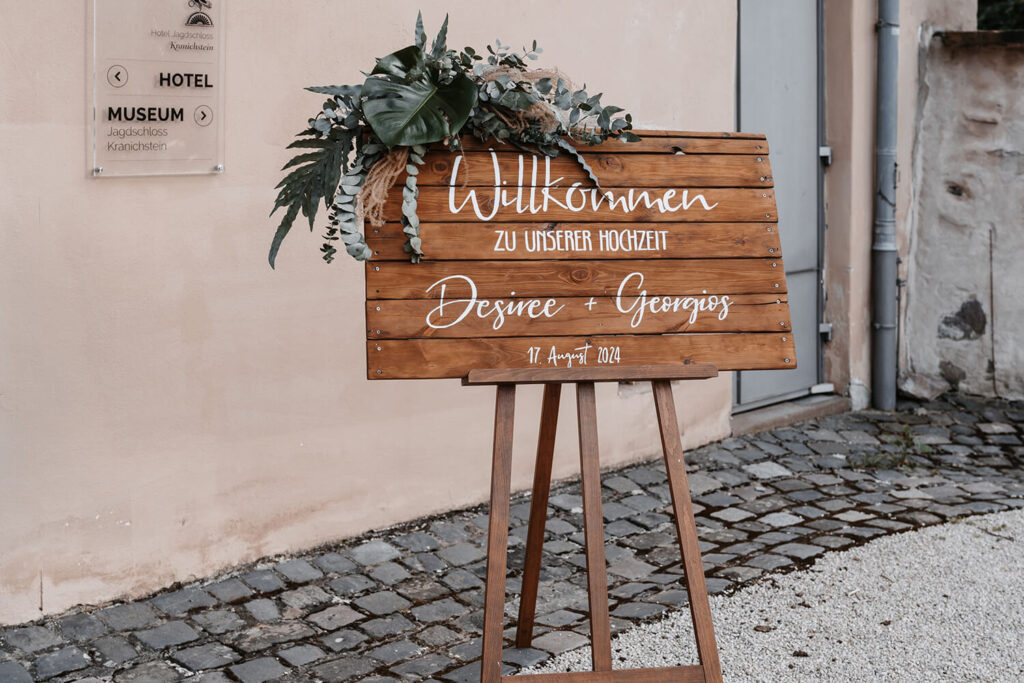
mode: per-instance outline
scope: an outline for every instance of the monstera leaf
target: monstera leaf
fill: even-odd
[[[459,131],[469,117],[477,98],[476,85],[466,76],[460,72],[447,84],[440,83],[425,69],[422,49],[414,45],[379,59],[370,77],[366,79],[362,89],[362,106],[364,114],[374,132],[388,147],[424,145],[439,141]]]

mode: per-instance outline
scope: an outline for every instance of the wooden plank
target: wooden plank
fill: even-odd
[[[719,372],[714,365],[702,363],[668,365],[648,365],[632,367],[596,367],[561,369],[518,369],[512,370],[490,369],[473,369],[462,380],[463,386],[473,386],[510,383],[519,384],[545,384],[545,401],[549,387],[560,386],[560,383],[586,381],[590,382],[613,381],[651,381],[657,379],[679,380],[684,379],[706,379],[716,377]],[[542,431],[545,424],[542,416]]]
[[[767,155],[625,154],[605,153],[590,154],[586,160],[603,186],[652,187],[772,187],[773,181]],[[444,186],[454,183],[457,187],[492,187],[503,180],[510,186],[542,186],[556,182],[563,187],[576,182],[592,187],[592,181],[576,160],[564,154],[554,158],[523,153],[495,152],[480,152],[461,154],[434,152],[426,156],[417,178],[419,187]]]
[[[506,187],[501,190],[501,206],[496,206],[498,192],[492,188],[461,188],[425,187],[420,189],[417,210],[420,217],[427,222],[463,222],[476,220],[509,222],[592,221],[623,222],[716,222],[777,222],[774,191],[770,189],[728,188],[630,188],[604,187],[600,190],[592,187],[560,185],[547,189],[546,198],[544,188],[522,188]],[[390,190],[383,214],[386,221],[399,221],[402,214],[402,188],[396,186]]]
[[[475,368],[511,369],[516,368],[612,367],[679,363],[710,363],[722,370],[749,369],[774,369],[796,367],[796,358],[791,334],[761,333],[737,334],[671,334],[655,336],[617,336],[412,340],[368,340],[368,379],[420,378],[461,378]]]
[[[770,257],[781,254],[778,229],[775,223],[659,223],[654,226],[647,223],[581,223],[577,222],[521,223],[421,223],[420,234],[427,260],[520,260],[587,259]],[[406,238],[399,223],[387,223],[379,227],[367,226],[367,243],[374,252],[373,261],[392,260],[407,262],[410,256],[403,249]]]
[[[487,561],[481,670],[481,682],[486,683],[497,683],[501,680],[502,657],[502,624],[504,615],[510,497],[511,470],[515,393],[515,385],[497,386],[494,428]]]
[[[715,638],[689,488],[671,385],[666,379],[652,382],[657,416],[680,544],[690,602],[691,615],[699,657],[707,680],[712,683],[722,683],[722,674]]]
[[[595,393],[594,382],[584,381],[576,383],[579,445],[586,562],[592,654],[592,667],[594,671],[608,671],[612,670],[610,623],[603,519]]]
[[[531,644],[539,582],[548,503],[550,490],[554,449],[561,390],[561,383],[547,383],[544,388],[537,448],[523,572],[521,582],[520,605],[517,627],[516,648],[528,648]],[[470,378],[477,371],[470,371]],[[483,370],[484,374],[493,371]]]
[[[761,140],[766,139],[766,135],[762,133],[732,131],[716,132],[680,131],[652,129],[650,130],[637,131],[637,135],[645,135],[649,137],[662,137],[685,136],[712,138],[735,139],[754,139]]]
[[[709,311],[696,311],[704,297],[673,297],[670,301],[679,300],[680,309],[660,312],[661,298],[639,298],[634,291],[621,297],[579,297],[559,298],[553,308],[559,311],[552,318],[541,314],[537,317],[496,314],[489,309],[482,318],[470,303],[441,304],[438,300],[375,300],[366,302],[367,337],[371,339],[442,338],[585,335],[590,334],[658,334],[672,332],[776,332],[790,329],[787,294],[725,295],[714,300],[726,302]],[[511,308],[527,308],[529,299],[506,300]]]
[[[366,299],[412,299],[431,298],[452,300],[474,296],[489,298],[516,298],[583,296],[615,296],[620,290],[638,293],[645,289],[648,295],[710,295],[764,293],[785,294],[784,266],[781,259],[713,259],[661,260],[554,261],[519,261],[514,268],[498,267],[486,261],[401,263],[397,262],[371,262],[366,265]]]
[[[672,667],[595,672],[583,671],[503,676],[501,680],[505,683],[705,683],[706,680],[701,666],[679,666]]]
[[[679,150],[686,153],[715,154],[769,154],[770,148],[764,134],[732,133],[725,134],[719,133],[660,131],[636,131],[642,138],[637,142],[627,143],[612,139],[598,146],[580,144],[575,146],[582,154],[592,154],[612,151],[616,153],[644,153],[657,152],[674,153]],[[461,138],[463,150],[468,152],[493,150],[500,151],[519,151],[513,145],[492,140],[482,142],[472,137],[466,136]],[[437,144],[432,150],[447,151],[446,147]]]

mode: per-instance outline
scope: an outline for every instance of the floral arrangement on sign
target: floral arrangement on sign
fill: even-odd
[[[333,261],[339,239],[350,256],[363,261],[373,255],[359,228],[364,220],[375,226],[383,225],[383,209],[389,190],[403,171],[407,174],[402,193],[402,226],[407,239],[405,249],[414,263],[424,257],[417,213],[417,175],[428,145],[440,142],[453,152],[461,150],[460,135],[465,132],[482,141],[507,143],[528,152],[556,156],[561,150],[573,156],[595,184],[599,181],[573,143],[598,144],[610,138],[631,142],[641,139],[632,130],[631,115],[617,116],[624,109],[601,105],[601,94],[588,95],[585,88],[577,89],[559,71],[529,68],[542,51],[535,43],[520,54],[498,40],[483,56],[469,46],[458,52],[447,48],[448,17],[428,50],[421,13],[416,20],[414,44],[376,60],[376,65],[362,85],[317,86],[306,89],[329,97],[289,148],[304,149],[281,169],[291,169],[278,185],[280,189],[271,214],[284,207],[285,212],[272,241],[268,259],[272,268],[281,244],[301,211],[312,228],[321,200],[327,208],[330,220],[321,250],[325,261]]]

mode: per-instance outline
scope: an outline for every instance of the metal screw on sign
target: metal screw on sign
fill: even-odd
[[[787,363],[791,362],[789,358],[785,358],[784,361],[786,363]]]
[[[223,172],[224,170],[224,165],[222,164],[218,164],[212,169],[216,172]]]
[[[762,157],[758,157],[757,160],[758,162],[762,162]]]
[[[780,326],[784,327],[786,326],[786,322],[784,321],[780,321]]]
[[[380,267],[379,266],[375,266],[374,269],[375,271],[379,271],[380,269]]]
[[[771,232],[772,230],[771,226],[766,226],[766,230],[767,232]]]
[[[382,307],[378,306],[376,307],[376,311],[380,311]]]
[[[762,195],[763,198],[766,198],[768,194],[764,193]]]
[[[381,330],[377,329],[379,330],[375,330],[375,333],[379,335],[380,333],[381,335]]]
[[[376,350],[379,351],[383,350],[382,349],[382,347],[378,346],[376,346]]]
[[[768,213],[766,213],[765,216],[766,218],[770,218],[770,214]]]
[[[378,369],[376,372],[377,375],[381,375],[383,371]],[[787,361],[788,363],[788,360]]]
[[[775,288],[779,288],[779,283],[774,283],[773,286]]]
[[[102,174],[104,170],[102,166],[98,166],[93,168],[93,173],[97,175]]]
[[[786,337],[782,337],[782,341],[788,341],[788,338]]]
[[[770,265],[774,268],[777,267],[777,263],[775,262],[774,262]]]
[[[769,248],[768,251],[773,254],[775,251],[775,249],[773,248]]]

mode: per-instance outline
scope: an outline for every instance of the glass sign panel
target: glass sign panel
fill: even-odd
[[[224,87],[224,0],[93,0],[93,171],[94,176],[214,173],[223,171]]]

